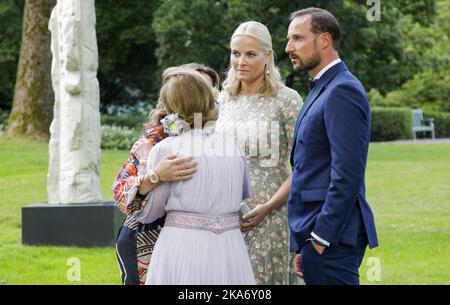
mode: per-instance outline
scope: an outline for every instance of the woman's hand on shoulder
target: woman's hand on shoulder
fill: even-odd
[[[159,175],[161,182],[166,182],[184,180],[190,179],[197,170],[197,162],[193,161],[193,156],[186,156],[178,157],[173,153],[167,155],[162,159],[158,163],[154,169],[155,173]]]

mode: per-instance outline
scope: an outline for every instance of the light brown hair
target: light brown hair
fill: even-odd
[[[164,118],[167,114],[165,109],[164,108],[164,107],[160,101],[159,100],[155,108],[150,112],[149,117],[148,115],[149,120],[145,125],[144,123],[144,128],[149,128],[153,126],[153,125],[160,124],[160,120]]]
[[[203,64],[197,63],[189,63],[187,64],[181,65],[181,67],[188,68],[192,69],[201,73],[208,75],[212,81],[213,87],[219,90],[220,88],[220,80],[219,76],[217,72],[211,68]]]
[[[216,107],[216,102],[211,89],[200,73],[188,68],[178,67],[172,67],[167,69],[163,73],[163,85],[160,91],[159,99],[167,114],[176,113],[192,127],[194,123],[194,114],[199,113],[202,115],[202,127],[206,122],[218,120],[218,111]]]

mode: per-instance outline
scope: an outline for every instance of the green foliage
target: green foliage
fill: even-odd
[[[137,130],[133,128],[126,127],[114,126],[103,125],[101,128],[102,135],[101,140],[101,149],[122,149],[129,150],[136,141],[140,137],[141,133]]]
[[[13,93],[17,70],[21,40],[22,28],[22,17],[25,0],[2,0],[0,3],[0,31],[1,35],[0,42],[0,110],[11,109],[13,98]]]
[[[292,86],[297,78],[303,80],[296,89],[306,95],[307,91],[306,82],[306,75],[293,74],[291,64],[284,50],[285,48],[289,14],[298,9],[312,5],[326,7],[334,6],[337,10],[338,5],[331,4],[327,1],[303,1],[301,5],[294,2],[281,0],[276,2],[265,0],[240,1],[236,0],[224,0],[210,1],[197,0],[193,1],[164,1],[156,12],[153,24],[156,34],[158,45],[156,52],[160,69],[189,62],[201,62],[210,66],[219,72],[223,81],[229,62],[229,40],[236,27],[242,22],[249,20],[255,20],[264,23],[270,30],[273,40],[273,47],[283,77],[288,79],[288,85]]]
[[[385,99],[386,104],[392,106],[405,106],[413,108],[420,108],[437,111],[450,111],[450,105],[449,101],[450,91],[450,60],[447,65],[435,70],[428,69],[415,75],[412,79],[408,81],[399,89],[388,93]]]
[[[96,1],[97,31],[100,64],[98,74],[101,90],[101,112],[106,113],[110,105],[132,105],[140,101],[154,104],[161,81],[161,72],[166,67],[195,61],[204,63],[218,71],[223,80],[229,61],[229,38],[239,23],[249,20],[257,20],[267,25],[272,35],[274,49],[283,79],[303,96],[307,95],[307,75],[303,73],[294,73],[288,56],[284,53],[289,14],[295,10],[312,6],[328,9],[338,18],[342,29],[341,57],[352,71],[361,81],[367,90],[377,90],[383,98],[379,96],[374,105],[386,106],[406,106],[419,105],[426,109],[448,111],[444,97],[448,95],[448,77],[450,68],[448,64],[450,23],[449,7],[446,0],[381,1],[381,22],[369,22],[366,17],[368,6],[365,1],[349,0],[306,0],[299,2],[288,0],[251,0],[247,1],[233,0],[161,0],[149,1],[104,0]],[[3,0],[0,5],[0,31],[2,35],[0,42],[0,108],[9,109],[11,105],[20,44],[21,23],[24,0]],[[429,75],[440,69],[438,75]]]
[[[380,106],[386,106],[385,100],[383,96],[376,88],[372,88],[367,94],[368,94],[368,97],[371,107]]]
[[[450,113],[438,112],[428,111],[424,111],[424,118],[434,118],[435,129],[437,138],[450,138]]]
[[[410,108],[377,107],[372,107],[372,128],[371,141],[388,141],[402,139],[412,139],[412,117]],[[434,118],[435,129],[436,133],[436,138],[450,138],[450,112],[425,111],[423,112],[424,118]]]
[[[406,50],[411,54],[419,54],[419,63],[421,70],[416,73],[410,73],[409,79],[398,88],[389,92],[386,96],[384,104],[392,106],[414,107],[438,111],[450,112],[450,104],[448,99],[450,95],[450,46],[448,34],[450,33],[450,28],[448,20],[450,19],[450,9],[448,5],[445,1],[438,1],[438,14],[432,25],[428,28],[422,27],[418,24],[413,24],[406,36],[408,43]],[[422,49],[417,46],[424,46]]]
[[[228,64],[229,51],[228,46],[230,36],[238,24],[247,20],[257,20],[267,25],[272,35],[274,50],[277,56],[282,75],[286,80],[287,85],[296,88],[304,97],[307,93],[305,74],[293,73],[290,61],[284,50],[285,48],[289,14],[295,10],[312,6],[325,8],[332,12],[340,22],[342,33],[341,56],[349,67],[368,89],[376,88],[383,94],[398,87],[420,70],[420,57],[422,53],[416,50],[423,47],[422,40],[418,39],[414,40],[416,48],[415,52],[405,52],[409,44],[404,40],[398,38],[408,33],[413,19],[408,14],[415,13],[427,5],[433,5],[434,1],[418,0],[416,6],[404,6],[401,11],[396,2],[382,3],[382,22],[369,22],[366,17],[368,6],[356,0],[337,1],[303,1],[299,4],[292,1],[279,1],[253,0],[244,2],[229,0],[205,1],[197,0],[195,1],[167,1],[162,3],[155,15],[153,25],[159,45],[156,52],[160,68],[192,61],[201,61],[222,72]],[[427,16],[433,16],[434,9],[429,11]]]
[[[148,120],[147,116],[143,115],[101,115],[101,125],[104,125],[115,126],[133,128],[138,130],[142,129],[142,125]]]
[[[372,111],[371,141],[388,141],[402,139],[412,139],[412,117],[411,110],[407,108],[378,108],[374,107]]]
[[[226,62],[224,57],[227,50],[226,36],[231,34],[226,32],[234,25],[223,23],[224,1],[195,1],[167,1],[163,2],[156,12],[153,24],[158,44],[156,52],[159,66],[163,69],[169,66],[173,66],[195,61],[204,63],[217,69],[223,66]],[[219,26],[224,30],[219,33],[217,30]]]
[[[435,16],[437,8],[436,5],[436,1],[430,0],[413,1],[407,0],[397,0],[397,5],[401,11],[405,14],[409,14],[409,15],[413,16],[415,22],[417,22],[423,25],[428,25],[433,22],[433,19]]]
[[[124,0],[102,0],[96,2],[97,24],[96,28],[99,53],[99,67],[98,76],[101,89],[101,111],[105,112],[109,104],[119,105],[132,104],[140,100],[153,100],[158,91],[160,83],[160,76],[156,69],[155,46],[155,36],[152,27],[153,13],[160,4],[161,0],[136,0],[132,1]]]
[[[5,111],[0,111],[0,125],[5,125],[7,122],[9,115],[9,113]]]
[[[345,1],[344,9],[337,13],[333,11],[341,26],[342,36],[340,56],[345,62],[354,75],[355,74],[367,89],[376,88],[381,92],[386,92],[401,84],[405,77],[399,77],[399,71],[398,66],[402,61],[402,46],[397,38],[400,34],[400,30],[397,25],[402,15],[400,11],[395,7],[391,8],[384,2],[382,2],[381,9],[381,22],[367,20],[366,16],[367,12],[367,7],[364,2],[352,1]]]

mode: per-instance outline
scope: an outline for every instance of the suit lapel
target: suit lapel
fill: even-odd
[[[317,84],[310,93],[307,97],[306,101],[302,107],[300,112],[298,116],[297,129],[306,113],[308,110],[323,91],[324,91],[325,87],[323,84]]]
[[[295,127],[294,132],[293,141],[293,145],[291,153],[291,164],[293,167],[293,156],[295,149],[297,135],[300,124],[306,113],[320,95],[326,88],[328,84],[339,72],[343,71],[348,70],[344,62],[340,62],[333,66],[328,70],[324,73],[312,90],[308,95],[303,105],[297,118]]]
[[[326,88],[322,85],[317,84],[313,89],[308,95],[302,107],[298,116],[297,117],[295,128],[294,130],[293,143],[291,154],[290,163],[291,161],[291,166],[293,166],[293,152],[295,151],[296,141],[297,135],[301,120],[302,120],[307,111],[312,105],[314,102],[323,91]]]
[[[315,86],[311,92],[310,92],[305,100],[304,104],[303,104],[299,113],[296,120],[294,132],[294,139],[295,139],[297,134],[300,123],[307,109],[309,109],[310,105],[312,105],[312,101],[313,101],[317,98],[320,93],[318,90],[316,90],[318,86]]]

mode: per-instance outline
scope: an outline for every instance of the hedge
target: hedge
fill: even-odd
[[[101,138],[101,149],[120,149],[129,150],[142,134],[141,132],[135,129],[126,127],[115,126],[111,126],[103,125],[101,128],[102,135]]]
[[[412,118],[411,109],[407,108],[388,108],[374,107],[372,110],[372,120],[371,141],[389,141],[403,139],[412,139]]]
[[[412,139],[412,116],[410,108],[400,108],[378,107],[374,107],[372,110],[372,128],[371,141],[389,141],[403,139]],[[434,118],[435,129],[436,133],[436,138],[450,138],[450,113],[443,112],[429,111],[423,110],[424,118]],[[428,133],[426,137],[430,137]]]
[[[141,130],[142,128],[142,124],[146,122],[149,118],[145,115],[142,115],[136,114],[134,115],[101,115],[101,125],[116,126],[132,128],[135,128]]]
[[[424,111],[424,118],[434,118],[435,129],[436,133],[436,138],[450,138],[450,113],[446,112]]]

